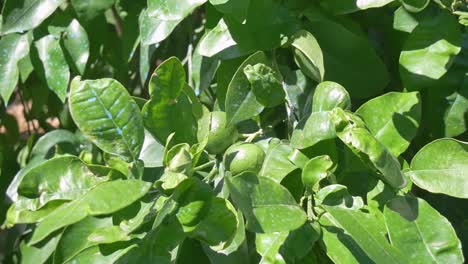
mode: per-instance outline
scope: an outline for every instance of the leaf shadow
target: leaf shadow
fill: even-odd
[[[406,220],[411,222],[416,220],[418,218],[419,212],[419,206],[417,198],[410,196],[399,196],[392,200],[387,204],[387,208],[397,213]]]
[[[344,230],[335,226],[330,226],[322,225],[322,228],[326,229],[327,232],[331,233],[336,235],[338,239],[349,251],[355,258],[358,262],[359,263],[376,263],[371,259],[370,259],[360,246],[354,241],[352,237],[344,232]],[[325,251],[327,251],[327,247],[323,242],[322,244],[323,246]]]

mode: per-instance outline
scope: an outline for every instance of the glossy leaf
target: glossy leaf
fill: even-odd
[[[256,98],[250,86],[249,81],[243,70],[249,65],[254,65],[260,63],[267,65],[271,65],[265,53],[261,52],[257,52],[245,60],[236,72],[229,85],[227,92],[225,105],[228,123],[234,124],[251,118],[259,114],[264,108],[264,107]]]
[[[246,172],[235,177],[226,179],[230,193],[235,205],[239,207],[247,219],[247,229],[254,232],[264,233],[287,231],[293,230],[301,226],[306,220],[306,216],[303,210],[296,202],[288,190],[271,179],[264,177],[257,177],[254,173]]]
[[[58,8],[65,0],[9,0],[4,3],[2,11],[2,22],[1,31],[2,35],[15,32],[23,32],[34,28],[38,26]]]
[[[89,52],[90,47],[88,36],[85,30],[79,23],[77,20],[73,20],[66,29],[64,33],[63,40],[63,44],[65,49],[70,56],[73,62],[74,66],[77,70],[80,75],[84,74],[88,60],[90,55]]]
[[[229,201],[218,197],[213,197],[209,210],[201,222],[196,227],[194,231],[189,235],[207,243],[208,245],[222,247],[225,245],[229,244],[230,240],[235,234],[237,227],[237,216],[235,209]]]
[[[185,143],[194,144],[197,140],[197,121],[193,111],[193,105],[186,94],[182,93],[176,100],[171,100],[154,98],[147,102],[142,110],[145,126],[160,143],[166,142],[166,141],[170,134],[174,133],[174,142],[179,143]]]
[[[18,187],[18,193],[23,196],[30,199],[24,200],[24,206],[30,210],[36,210],[42,207],[49,202],[55,200],[73,200],[82,196],[92,188],[106,179],[96,177],[84,163],[76,157],[69,156],[51,159],[33,168],[26,173]]]
[[[55,253],[54,260],[60,262],[66,262],[70,260],[78,254],[84,250],[98,244],[94,241],[88,240],[89,235],[98,230],[107,226],[112,225],[112,220],[110,217],[102,218],[88,217],[83,220],[67,228],[66,229],[61,238]]]
[[[0,43],[0,70],[2,73],[0,76],[0,94],[6,106],[17,84],[20,72],[19,73],[18,62],[29,54],[29,48],[30,44],[28,39],[28,35],[11,34],[1,38]]]
[[[307,162],[303,169],[302,174],[302,181],[305,187],[312,193],[312,191],[317,191],[317,188],[320,181],[330,175],[332,169],[333,163],[329,156],[318,156],[314,158]]]
[[[414,157],[411,163],[411,170],[407,173],[418,187],[436,193],[443,193],[452,196],[462,198],[468,198],[467,188],[468,168],[468,144],[463,142],[452,139],[440,139],[430,143],[421,149]]]
[[[45,160],[52,157],[55,153],[55,148],[59,147],[65,149],[70,149],[70,151],[76,151],[68,154],[76,154],[78,148],[80,144],[79,139],[71,132],[67,130],[61,129],[57,129],[46,134],[39,138],[34,146],[31,151],[30,159],[38,159]]]
[[[412,197],[403,197],[399,196],[389,201],[385,208],[384,214],[390,240],[393,245],[406,255],[409,261],[413,263],[462,263],[464,259],[461,250],[461,245],[452,226],[448,220],[433,208],[425,201],[421,199]]]
[[[429,0],[400,0],[405,9],[411,12],[419,12],[426,8],[430,2]]]
[[[65,56],[58,40],[53,35],[49,35],[42,38],[35,42],[35,46],[38,52],[39,57],[42,63],[44,70],[45,78],[48,86],[59,98],[63,102],[65,101],[67,93],[68,86],[70,78],[70,73],[68,65],[66,61]]]
[[[259,102],[266,107],[273,107],[278,105],[284,102],[285,98],[285,93],[282,86],[281,81],[281,75],[273,70],[273,69],[262,63],[260,63],[253,65],[248,65],[243,69],[246,76],[251,86],[253,92],[258,102]]]
[[[151,77],[148,89],[151,96],[157,98],[158,100],[165,99],[170,99],[174,100],[179,97],[186,84],[186,78],[185,71],[181,62],[175,57],[172,57],[160,64]]]
[[[328,139],[332,139],[336,137],[335,127],[330,117],[330,112],[314,112],[306,119],[302,120],[294,130],[292,134],[291,141],[291,145],[295,148],[299,149],[303,149],[314,145],[320,142]]]
[[[467,93],[468,89],[468,85],[464,84],[466,85],[462,86],[459,92],[456,92],[448,97],[450,105],[444,117],[445,129],[445,135],[448,137],[454,137],[464,133],[467,129],[467,125],[468,121],[465,117],[468,111],[468,97]]]
[[[143,144],[144,136],[143,121],[136,103],[130,96],[125,88],[118,82],[112,79],[105,79],[85,81],[74,79],[71,86],[70,101],[69,100],[71,114],[75,122],[82,132],[100,148],[109,153],[117,155],[127,161],[135,161],[138,157]]]
[[[297,168],[293,163],[289,161],[288,157],[293,151],[292,147],[287,143],[276,139],[272,139],[269,143],[265,158],[261,169],[259,173],[259,176],[269,177],[279,183],[291,172]]]
[[[225,22],[222,18],[215,27],[210,30],[204,35],[200,41],[198,52],[203,56],[212,57],[216,55],[225,57],[230,58],[237,57],[245,53],[237,46],[236,42],[231,35]]]
[[[359,257],[360,261],[363,259],[370,259],[374,262],[385,263],[407,263],[404,256],[398,250],[388,243],[375,218],[373,218],[368,214],[361,212],[358,210],[348,209],[332,206],[323,206],[327,212],[321,217],[325,219],[324,224],[331,223],[335,228],[342,229],[360,248],[347,248]],[[360,253],[355,253],[352,251],[356,251]],[[343,243],[346,247],[346,243],[340,242]]]
[[[388,151],[386,147],[375,138],[366,128],[361,127],[362,125],[355,125],[356,120],[346,120],[341,117],[337,117],[344,114],[343,110],[333,111],[333,113],[338,137],[358,156],[372,168],[374,168],[380,173],[383,180],[395,188],[402,188],[406,186],[407,182],[401,171],[401,167],[397,159]]]
[[[169,0],[148,0],[148,9],[151,16],[156,16],[166,20],[181,20],[189,14],[197,7],[201,5],[208,0],[196,0],[184,2],[177,2]]]
[[[59,243],[60,239],[62,235],[62,232],[58,232],[58,233],[51,237],[41,245],[34,246],[28,245],[24,241],[20,244],[21,256],[21,260],[24,263],[46,263],[46,262],[54,252],[56,247]]]
[[[109,214],[119,210],[131,204],[142,197],[149,189],[151,185],[147,183],[137,180],[116,180],[118,181],[107,182],[100,184],[80,198],[62,206],[46,217],[37,227],[29,243],[34,244],[42,240],[53,232],[61,228],[78,222],[84,219],[88,216],[95,216]],[[122,199],[111,199],[115,193],[119,193]]]
[[[152,230],[141,240],[139,244],[122,257],[117,263],[144,263],[148,262],[155,263],[170,263],[171,257],[171,253],[178,245],[182,243],[185,237],[182,227],[179,222],[172,218],[161,225],[157,228]]]
[[[415,137],[421,120],[421,100],[418,92],[409,93],[403,93],[391,92],[368,101],[359,108],[356,112],[365,122],[367,126],[375,138],[383,144],[394,156],[398,156],[406,150],[410,144],[411,140]]]
[[[313,35],[309,32],[304,30],[300,30],[292,37],[293,39],[291,45],[293,48],[296,63],[304,73],[309,77],[318,82],[320,82],[323,80],[325,72],[323,60],[323,56],[322,51],[317,41]]]
[[[406,41],[400,56],[400,74],[406,88],[410,90],[419,90],[428,86],[428,82],[432,80],[436,80],[442,77],[450,67],[455,57],[461,50],[461,34],[459,26],[454,18],[446,12],[442,12],[435,17],[420,21],[419,25],[414,29]],[[435,32],[440,32],[440,34],[435,34]]]
[[[139,18],[139,27],[143,46],[144,45],[148,45],[160,42],[167,38],[172,31],[173,31],[180,21],[176,20],[163,20],[155,16],[151,16],[147,10],[143,10]]]
[[[144,162],[145,167],[162,167],[163,165],[164,146],[157,141],[156,140],[146,129],[145,132],[145,136],[141,152],[139,158],[141,160]]]

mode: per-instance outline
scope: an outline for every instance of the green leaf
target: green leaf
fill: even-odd
[[[191,13],[194,9],[203,4],[208,0],[179,1],[163,0],[148,0],[148,10],[151,16],[156,16],[166,20],[181,20]]]
[[[389,201],[385,208],[384,214],[389,236],[391,243],[405,255],[411,263],[463,263],[464,259],[461,249],[461,244],[452,226],[448,220],[433,208],[425,201],[421,199],[413,197],[403,197],[399,196]]]
[[[83,220],[67,228],[64,232],[57,247],[54,258],[54,261],[61,263],[64,263],[70,260],[78,254],[86,249],[99,244],[95,241],[91,241],[87,238],[95,231],[112,225],[112,218],[108,217],[104,218],[88,217]]]
[[[19,247],[21,252],[21,259],[22,263],[36,263],[41,264],[46,262],[54,252],[62,236],[62,232],[59,232],[50,238],[39,245],[32,246],[25,243],[25,241],[22,241]]]
[[[83,75],[85,71],[86,67],[90,54],[90,46],[88,36],[85,30],[79,23],[75,18],[68,26],[65,31],[63,37],[63,44],[66,51],[70,56],[72,60],[74,66],[79,74]]]
[[[200,41],[199,47],[198,51],[200,55],[207,57],[212,57],[216,55],[222,57],[230,58],[234,58],[245,54],[245,51],[241,50],[237,45],[236,41],[232,37],[229,31],[228,27],[222,18],[215,27],[211,29],[204,35]]]
[[[321,216],[320,223],[323,225],[328,226],[330,230],[338,229],[336,232],[341,232],[338,230],[342,229],[349,238],[343,241],[339,241],[354,255],[357,255],[359,261],[368,258],[377,263],[408,263],[404,256],[398,250],[388,243],[386,238],[375,218],[374,218],[369,214],[353,209],[349,209],[341,207],[322,205],[327,212]],[[356,248],[350,248],[349,246],[350,242],[344,242],[350,239],[360,247]],[[338,263],[341,263],[340,256],[337,256]]]
[[[299,30],[300,26],[299,21],[293,13],[289,11],[283,2],[274,0],[256,0],[250,2],[247,17],[244,22],[239,22],[238,19],[228,16],[223,16],[225,21],[233,38],[239,46],[241,50],[251,51],[266,50],[270,50],[278,47],[286,42],[288,36],[289,37]]]
[[[151,186],[151,184],[137,180],[116,180],[118,181],[106,182],[100,184],[80,198],[62,206],[46,217],[37,227],[29,243],[34,244],[41,241],[53,232],[67,226],[78,222],[84,219],[88,216],[98,216],[112,213],[128,206],[145,195]],[[115,199],[115,193],[119,194],[121,198]]]
[[[458,92],[455,92],[446,98],[449,102],[450,105],[446,112],[444,117],[445,129],[445,135],[448,137],[454,137],[464,133],[467,129],[467,124],[468,122],[466,116],[468,112],[468,82],[462,86]]]
[[[259,263],[285,264],[286,262],[283,257],[279,252],[281,247],[285,241],[289,233],[287,232],[276,232],[274,233],[266,233],[264,234],[260,233],[256,234],[255,244],[257,251],[262,257]]]
[[[139,243],[116,263],[171,263],[171,252],[182,243],[185,237],[182,227],[178,221],[174,218],[171,218],[166,221],[156,228],[151,230]]]
[[[405,43],[399,59],[400,67],[400,75],[406,88],[410,90],[419,90],[428,86],[428,82],[441,78],[447,71],[450,67],[455,57],[461,51],[461,32],[458,24],[455,18],[446,11],[442,11],[440,14],[421,20],[417,27],[411,33]]]
[[[39,57],[42,63],[42,66],[44,70],[45,79],[50,90],[52,90],[59,98],[63,102],[65,101],[67,93],[68,86],[70,78],[70,73],[68,65],[66,61],[65,56],[60,45],[60,41],[52,35],[49,35],[42,38],[35,42],[35,46],[38,52]]]
[[[351,117],[338,107],[332,113],[337,130],[337,134],[341,141],[345,144],[368,165],[380,172],[380,177],[394,188],[402,188],[406,186],[407,182],[400,169],[401,167],[397,159],[387,150],[385,146],[376,139],[367,129],[362,127],[363,124],[358,125],[354,122],[359,122],[356,118],[351,115]],[[352,119],[345,120],[350,117]]]
[[[21,59],[26,57],[29,53],[29,49],[30,43],[28,35],[12,34],[5,36],[0,39],[0,70],[2,73],[0,76],[0,94],[3,100],[5,105],[7,105],[13,91],[16,87],[18,80],[20,71],[19,73],[18,63]]]
[[[56,200],[51,202],[50,202],[45,205],[41,208],[34,211],[23,208],[18,208],[16,203],[13,203],[10,207],[7,212],[6,217],[4,224],[7,228],[13,227],[16,224],[27,224],[39,222],[41,221],[48,215],[60,206],[66,201]],[[27,203],[22,201],[28,201],[20,196],[20,203]]]
[[[230,240],[233,238],[237,229],[237,214],[235,209],[229,201],[218,197],[213,197],[211,203],[210,208],[204,217],[191,233],[190,236],[205,242],[210,246],[223,248],[225,245],[229,245]]]
[[[306,220],[307,216],[300,206],[296,202],[288,190],[270,178],[262,177],[257,177],[254,173],[246,172],[232,178],[226,178],[230,194],[235,204],[243,213],[247,220],[247,229],[252,232],[263,233],[280,232],[293,230],[301,226]]]
[[[421,188],[434,193],[443,193],[452,196],[462,198],[468,198],[468,180],[468,143],[451,139],[439,139],[428,144],[421,149],[414,157],[411,163],[411,170],[407,172],[414,184]]]
[[[206,2],[208,0],[198,0],[185,2],[165,0],[148,0],[148,8],[141,13],[139,21],[141,35],[143,44],[147,45],[161,42],[168,37],[178,24],[196,8]]]
[[[72,82],[69,102],[71,114],[75,122],[82,132],[94,143],[100,148],[106,152],[116,155],[127,161],[135,161],[138,157],[143,144],[144,136],[143,121],[137,105],[130,96],[125,88],[118,82],[112,79],[105,79],[81,81],[76,77]]]
[[[395,0],[370,0],[366,1],[354,0],[320,0],[320,5],[329,10],[335,14],[345,14],[367,9],[371,8],[375,8],[384,6],[394,1]]]
[[[163,98],[153,98],[146,103],[142,111],[145,126],[159,142],[166,142],[170,134],[174,133],[174,143],[182,143],[195,144],[197,141],[197,120],[193,112],[193,104],[185,93],[183,91],[176,100],[170,100]]]
[[[309,32],[304,30],[300,30],[292,36],[292,41],[291,45],[293,48],[296,63],[302,71],[305,74],[309,77],[318,82],[320,82],[323,80],[325,72],[322,51],[317,41],[313,35]]]
[[[261,113],[264,107],[257,99],[251,88],[250,83],[247,77],[244,73],[244,69],[249,65],[254,65],[260,63],[267,65],[272,65],[264,52],[257,52],[246,59],[238,69],[230,82],[227,92],[225,106],[228,123],[235,124],[253,117]]]
[[[143,45],[148,45],[161,42],[169,36],[175,28],[180,22],[179,20],[163,20],[159,18],[154,16],[150,16],[148,10],[144,9],[140,15],[139,20],[139,28],[141,36],[141,40]]]
[[[316,88],[313,97],[312,112],[330,111],[337,107],[339,107],[345,110],[349,110],[351,107],[351,100],[349,95],[345,88],[339,84],[334,82],[326,81],[320,83]]]
[[[423,10],[429,5],[430,1],[428,0],[400,0],[400,1],[405,9],[411,12],[419,12]]]
[[[244,22],[247,17],[249,7],[251,0],[210,0],[209,2],[219,11],[223,13],[228,16],[234,17],[237,21],[241,23]]]
[[[78,150],[80,142],[77,136],[71,132],[67,130],[61,129],[56,129],[41,136],[35,144],[30,153],[30,160],[35,159],[46,160],[53,157],[56,152],[57,147],[62,150],[66,150],[66,153],[71,154],[78,154]]]
[[[309,30],[317,40],[322,50],[324,56],[325,74],[324,79],[336,82],[344,86],[353,98],[366,98],[377,95],[386,86],[389,81],[389,76],[384,64],[373,49],[368,40],[356,33],[333,21],[325,19],[317,19],[316,13],[310,12],[304,13],[311,22]]]
[[[285,93],[282,86],[281,80],[282,78],[280,74],[268,66],[262,63],[260,63],[253,65],[248,65],[243,69],[246,76],[251,86],[253,92],[258,102],[259,102],[266,107],[273,107],[278,105],[284,102],[285,98]]]
[[[2,10],[2,18],[1,35],[5,35],[9,33],[18,32],[23,32],[34,28],[38,26],[58,8],[65,0],[8,0],[4,2],[4,6]]]
[[[383,144],[394,156],[398,156],[404,152],[409,146],[411,141],[416,135],[421,119],[421,100],[418,92],[406,93],[391,92],[368,101],[359,108],[356,112],[365,122],[367,126],[375,138]]]
[[[128,244],[126,248],[118,248],[117,250],[113,250],[109,252],[105,251],[99,246],[94,246],[87,249],[83,251],[77,255],[68,262],[66,263],[92,263],[99,264],[114,263],[133,248],[136,246]]]
[[[112,7],[112,5],[117,1],[113,0],[102,0],[98,1],[88,0],[71,0],[71,3],[78,16],[78,17],[87,22],[91,21],[98,16],[102,14],[107,10]]]
[[[393,25],[393,29],[404,32],[410,33],[416,28],[419,23],[417,19],[409,12],[403,7],[399,7],[395,12],[394,14]]]
[[[26,208],[30,210],[35,210],[39,209],[51,201],[58,200],[73,200],[82,196],[99,183],[108,179],[96,177],[84,163],[79,158],[71,156],[65,156],[51,159],[29,170],[24,176],[18,187],[18,193],[25,198],[19,200],[17,205],[21,208]]]
[[[186,84],[186,78],[185,71],[181,62],[175,57],[171,57],[159,65],[151,77],[148,89],[151,97],[155,97],[159,100],[164,99],[170,99],[174,100],[179,97]]]
[[[303,149],[314,145],[320,142],[328,139],[332,139],[336,137],[335,127],[330,117],[330,112],[313,112],[307,119],[303,119],[297,126],[294,130],[291,137],[291,146],[298,149]]]
[[[291,172],[297,168],[288,158],[293,151],[292,147],[287,142],[281,141],[277,139],[272,139],[269,143],[263,163],[262,167],[258,175],[270,178],[279,183]]]
[[[318,185],[321,180],[329,176],[331,172],[333,166],[333,162],[331,160],[329,156],[323,155],[325,156],[318,156],[313,158],[308,162],[307,162],[302,171],[302,181],[307,190],[311,193],[318,190]]]
[[[156,140],[146,129],[145,131],[145,135],[143,144],[141,152],[139,158],[141,160],[144,162],[145,168],[149,167],[153,168],[156,167],[162,167],[163,165],[164,146],[157,141]]]

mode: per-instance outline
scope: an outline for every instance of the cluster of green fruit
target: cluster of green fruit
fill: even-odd
[[[233,125],[228,124],[225,112],[217,111],[211,112],[211,121],[210,130],[208,136],[208,142],[205,149],[211,154],[219,155],[224,153],[223,158],[223,162],[225,169],[234,175],[247,171],[257,173],[261,170],[265,155],[264,151],[256,144],[245,142],[236,142],[239,138],[239,133],[236,127]]]

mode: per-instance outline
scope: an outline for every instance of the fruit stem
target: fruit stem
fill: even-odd
[[[259,130],[253,133],[247,134],[241,134],[242,139],[243,138],[247,138],[245,140],[245,142],[251,143],[253,140],[264,132],[263,129],[259,129]]]
[[[214,165],[216,161],[215,160],[211,160],[213,161],[210,161],[194,168],[193,170],[195,171],[199,171],[209,167],[212,165]]]

